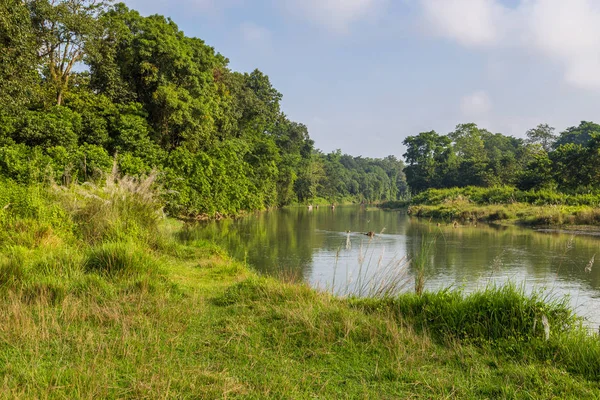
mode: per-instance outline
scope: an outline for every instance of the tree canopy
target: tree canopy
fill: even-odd
[[[413,192],[420,192],[429,188],[446,188],[451,187],[512,185],[525,190],[532,189],[551,189],[565,191],[579,191],[588,192],[600,187],[600,166],[598,162],[600,137],[600,126],[594,123],[583,121],[579,126],[569,128],[557,135],[554,134],[555,129],[546,124],[541,124],[525,133],[526,140],[487,131],[472,123],[458,125],[454,131],[442,136],[434,132],[425,132],[406,138],[404,142],[407,149],[404,155],[408,164],[406,168],[407,182]]]
[[[315,149],[306,126],[288,119],[281,109],[282,94],[272,85],[268,76],[259,70],[244,73],[230,70],[228,59],[200,39],[186,36],[171,19],[158,15],[145,17],[121,3],[95,0],[5,0],[0,5],[0,164],[0,174],[21,181],[52,179],[64,183],[96,179],[111,168],[113,158],[123,173],[136,176],[158,169],[169,211],[177,215],[226,214],[324,199],[328,201],[366,201],[395,200],[406,192],[402,161],[392,156],[385,159],[371,159],[344,155],[340,151],[324,154]]]

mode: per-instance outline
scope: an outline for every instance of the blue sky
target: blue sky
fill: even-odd
[[[229,59],[231,68],[242,72],[258,68],[269,76],[273,84],[284,96],[282,107],[290,119],[306,124],[317,147],[326,152],[339,148],[355,156],[381,157],[391,154],[400,157],[405,150],[402,143],[405,137],[429,130],[447,133],[458,123],[474,122],[491,131],[524,138],[526,130],[545,122],[561,130],[585,120],[600,120],[600,0],[169,0],[125,0],[126,4],[146,15],[157,13],[171,17],[187,35],[201,38]]]

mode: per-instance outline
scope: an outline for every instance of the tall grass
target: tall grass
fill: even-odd
[[[436,237],[431,237],[423,235],[417,251],[411,256],[411,264],[413,271],[415,284],[414,282],[415,293],[420,296],[423,293],[426,281],[426,271],[432,251],[438,238]]]
[[[155,279],[160,275],[155,249],[163,250],[178,247],[161,224],[164,219],[161,202],[155,191],[155,174],[139,179],[119,175],[114,167],[101,185],[88,184],[64,186],[60,187],[53,184],[33,184],[25,187],[8,180],[0,181],[0,289],[5,297],[11,294],[27,301],[45,298],[56,302],[70,294],[87,295],[91,293],[105,293],[107,283],[101,283],[106,278],[118,286],[125,287],[138,284],[140,280],[162,282]]]
[[[394,257],[386,261],[384,248],[377,254],[375,249],[371,249],[372,242],[377,239],[377,235],[370,237],[366,245],[361,241],[358,251],[355,270],[345,269],[345,282],[336,283],[340,257],[341,248],[337,250],[333,270],[333,277],[330,292],[336,295],[346,297],[361,297],[384,298],[397,295],[406,289],[410,284],[409,260],[405,257],[398,258]],[[346,250],[352,250],[352,245],[350,239],[350,234],[348,234],[344,246]]]
[[[400,323],[408,323],[422,332],[431,335],[441,343],[448,344],[458,341],[475,344],[484,348],[490,348],[505,354],[509,357],[532,358],[564,367],[571,372],[596,380],[600,380],[600,341],[595,335],[591,335],[582,325],[580,319],[573,313],[565,299],[552,298],[540,292],[526,295],[524,289],[512,284],[501,286],[491,286],[484,290],[469,294],[454,290],[444,290],[436,292],[425,292],[421,295],[407,293],[391,298],[379,299],[357,298],[351,299],[351,305],[369,313],[376,313],[393,316]]]
[[[480,205],[494,205],[501,204],[524,203],[541,206],[549,205],[589,206],[596,207],[600,206],[600,193],[565,193],[549,190],[538,190],[522,191],[512,186],[480,187],[468,186],[470,187],[442,189],[429,189],[414,196],[411,200],[411,204],[437,205],[454,201],[468,201]]]
[[[126,176],[119,176],[115,166],[112,172],[107,177],[103,186],[97,186],[89,183],[67,187],[54,187],[63,203],[76,224],[80,237],[88,243],[95,243],[107,240],[126,240],[137,239],[151,243],[157,238],[159,222],[164,219],[163,206],[153,187],[156,180],[156,173],[151,174],[145,178],[134,178]]]
[[[154,258],[149,255],[146,249],[140,248],[137,244],[130,242],[106,242],[97,246],[91,247],[87,252],[84,264],[85,271],[94,272],[107,277],[134,277],[145,274],[155,274],[158,270],[158,266]]]

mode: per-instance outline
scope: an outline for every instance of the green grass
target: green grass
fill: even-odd
[[[462,222],[473,221],[518,223],[528,225],[600,225],[600,195],[592,193],[570,194],[556,192],[551,190],[529,191],[522,191],[509,186],[487,188],[473,187],[442,189],[429,189],[413,197],[410,202],[390,202],[381,204],[381,208],[391,210],[407,208],[407,213],[414,216],[420,217]]]
[[[447,291],[370,299],[341,298],[315,291],[303,284],[261,277],[209,242],[177,239],[186,236],[182,223],[157,217],[160,205],[139,193],[138,187],[50,189],[30,188],[21,192],[49,190],[34,201],[37,214],[14,210],[3,214],[2,227],[19,231],[0,236],[0,398],[292,398],[600,398],[600,340],[581,330],[566,305],[537,296],[526,296],[516,287],[493,288],[471,295]],[[544,315],[550,323],[550,337],[547,341],[541,320]],[[96,227],[83,227],[85,216],[93,215]],[[43,241],[34,237],[41,225],[47,228]],[[57,207],[58,213],[49,213],[45,208]]]
[[[522,203],[518,203],[499,205],[479,205],[464,201],[453,201],[438,205],[413,205],[408,208],[408,214],[423,218],[430,218],[448,221],[474,222],[478,221],[491,222],[505,222],[536,226],[585,225],[600,225],[600,208],[594,208],[587,206],[538,206]]]

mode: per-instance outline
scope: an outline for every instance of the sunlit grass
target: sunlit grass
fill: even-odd
[[[392,268],[375,256],[373,263],[364,267],[361,298],[316,291],[292,275],[278,279],[261,277],[211,243],[186,236],[182,224],[160,217],[160,204],[138,198],[135,190],[97,187],[77,187],[43,196],[40,188],[11,192],[11,200],[26,205],[3,213],[0,222],[6,231],[0,238],[0,398],[462,398],[559,397],[592,398],[600,396],[599,340],[581,330],[564,304],[535,296],[527,297],[515,287],[492,288],[469,296],[456,292],[421,293],[401,294],[405,281],[406,261]],[[550,336],[546,341],[541,318],[549,320]],[[20,198],[39,191],[39,196],[29,203]],[[93,219],[97,226],[83,227],[86,219]]]

